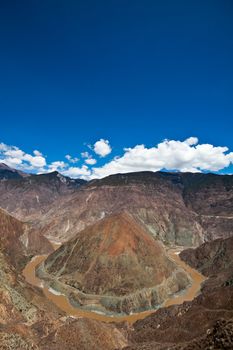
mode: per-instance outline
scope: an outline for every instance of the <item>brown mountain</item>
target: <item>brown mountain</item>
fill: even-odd
[[[47,258],[40,271],[40,275],[50,279],[51,284],[56,284],[59,289],[65,289],[73,303],[80,307],[122,313],[136,312],[156,307],[161,304],[170,295],[183,289],[189,284],[189,280],[184,271],[180,269],[167,257],[161,242],[154,240],[134,218],[126,213],[113,215],[99,221],[95,224],[78,233],[74,238],[66,243]]]
[[[75,180],[64,176],[55,171],[55,172],[40,175],[26,174],[10,168],[8,178],[0,172],[0,206],[9,212],[20,220],[33,222],[41,217],[42,214],[45,214],[50,206],[58,205],[60,198],[66,197],[73,193],[78,187],[86,182],[83,180]]]
[[[0,180],[5,180],[21,178],[30,176],[31,175],[18,170],[12,168],[3,163],[0,163]]]
[[[50,332],[48,336],[42,339],[39,345],[40,350],[87,350],[110,350],[121,349],[127,345],[126,332],[123,328],[113,324],[96,321],[84,318],[76,320],[69,319],[65,323],[60,325],[52,332]]]
[[[28,254],[34,252],[34,247],[30,242],[30,236],[27,246],[25,246],[25,229],[27,233],[27,226],[0,209],[0,350],[22,350],[73,349],[94,350],[101,349],[112,350],[127,344],[124,333],[117,329],[116,325],[110,325],[95,321],[86,319],[75,320],[66,316],[66,315],[42,295],[39,289],[29,286],[21,274],[22,268],[28,259]],[[42,252],[47,253],[52,249],[50,245],[45,246],[46,238],[40,237],[43,247]],[[33,239],[37,239],[37,246],[38,248],[39,233]]]
[[[200,294],[193,301],[160,309],[155,313],[142,320],[137,321],[132,329],[128,332],[128,345],[124,350],[137,350],[141,349],[152,350],[156,349],[160,350],[164,349],[184,350],[229,349],[233,349],[233,261],[232,257],[233,249],[233,237],[226,239],[219,239],[215,241],[206,243],[195,249],[188,249],[179,254],[183,259],[192,266],[198,269],[209,277],[204,283]]]
[[[138,220],[143,223],[152,236],[160,239],[165,243],[188,246],[196,246],[207,240],[211,240],[222,236],[227,237],[233,234],[233,176],[221,176],[209,174],[178,174],[145,172],[120,175],[113,175],[101,180],[94,180],[81,187],[59,204],[59,208],[55,205],[39,220],[44,234],[50,237],[56,237],[64,241],[75,235],[79,231],[105,217],[126,210]]]
[[[34,338],[33,334],[30,329],[30,325],[42,317],[44,307],[49,310],[45,304],[40,308],[39,304],[42,298],[39,294],[28,286],[20,273],[24,265],[28,259],[28,254],[32,254],[33,248],[28,240],[27,246],[20,240],[27,235],[27,226],[0,209],[0,349],[35,349]],[[44,252],[48,252],[53,249],[43,236],[36,235],[36,240],[42,240]]]
[[[6,209],[18,218],[29,221],[41,229],[45,235],[51,238],[66,241],[88,226],[107,216],[126,210],[138,220],[142,222],[154,237],[161,239],[164,243],[168,243],[189,246],[196,246],[207,240],[231,236],[233,232],[233,176],[228,175],[152,172],[143,172],[112,175],[100,180],[93,180],[86,183],[82,180],[72,180],[55,172],[50,174],[34,175],[22,179],[11,179],[0,181],[0,206]]]
[[[219,273],[223,271],[232,267],[232,273],[233,271],[233,237],[226,239],[219,239],[209,242],[203,244],[195,249],[187,249],[183,251],[180,255],[183,260],[196,269],[200,270],[204,274],[208,276],[212,274]]]
[[[7,350],[30,349],[46,350],[51,349],[57,350],[68,349],[98,350],[100,349],[113,350],[117,349],[138,350],[144,349],[148,350],[169,349],[182,350],[232,349],[233,341],[232,337],[233,333],[232,323],[233,315],[233,288],[229,280],[219,282],[219,272],[215,273],[216,283],[210,284],[207,279],[201,293],[194,301],[159,309],[157,312],[140,321],[135,322],[133,326],[109,324],[83,318],[77,319],[67,318],[60,310],[60,312],[41,295],[37,289],[33,289],[28,286],[14,267],[0,250],[0,307],[1,311],[0,318],[0,343],[2,348]],[[222,259],[227,262],[230,251],[222,255]],[[208,255],[212,256],[208,247]],[[210,266],[215,262],[211,259]],[[221,266],[218,271],[223,271]],[[8,245],[6,251],[11,247]]]
[[[182,194],[182,185],[177,175],[166,175],[159,173],[137,173],[133,174],[116,175],[100,180],[94,180],[78,189],[71,197],[64,202],[60,203],[59,208],[54,207],[40,220],[44,235],[51,237],[56,237],[64,241],[73,236],[79,231],[105,217],[122,212],[122,210],[126,210],[144,225],[151,235],[165,242],[173,243],[190,246],[197,245],[204,241],[202,228],[198,222],[196,214],[188,209],[184,202]]]
[[[198,221],[203,229],[205,240],[213,240],[219,238],[225,238],[233,235],[233,175],[201,174],[183,174],[185,187],[184,185],[183,197],[187,207],[194,211],[197,215]]]
[[[75,349],[94,350],[99,349],[114,350],[127,346],[127,350],[156,349],[232,349],[233,339],[233,286],[232,263],[232,238],[222,239],[233,234],[232,211],[232,176],[221,176],[210,174],[189,174],[143,173],[116,175],[80,185],[63,178],[57,173],[42,175],[30,175],[26,178],[21,174],[15,174],[14,169],[0,166],[0,206],[11,210],[12,214],[34,223],[34,230],[27,224],[18,221],[4,211],[0,212],[0,348],[13,350],[24,349]],[[151,271],[155,271],[152,280],[158,282],[162,277],[150,255],[153,253],[163,267],[162,271],[164,275],[178,272],[173,263],[167,258],[166,253],[158,241],[153,241],[156,245],[149,248],[146,239],[150,239],[147,232],[156,237],[173,244],[195,245],[206,239],[222,238],[211,242],[207,242],[198,248],[182,252],[181,256],[187,263],[203,272],[208,278],[203,285],[200,295],[190,302],[161,309],[144,319],[136,322],[133,326],[109,324],[83,318],[77,319],[68,318],[42,295],[38,288],[30,287],[25,281],[20,272],[29,255],[47,251],[52,248],[35,227],[41,227],[46,235],[54,237],[61,237],[65,240],[73,236],[71,242],[76,242],[77,246],[67,243],[49,258],[52,277],[46,275],[51,286],[68,294],[71,302],[87,309],[89,301],[79,293],[82,286],[88,292],[101,293],[101,282],[106,293],[111,293],[111,302],[103,305],[118,312],[123,310],[127,312],[139,306],[146,309],[151,303],[151,297],[142,293],[140,302],[134,298],[120,305],[114,301],[124,298],[129,291],[142,285],[138,274],[143,275],[143,282],[150,288],[148,275]],[[186,277],[182,275],[182,279],[171,279],[171,283],[160,293],[161,300],[171,288],[173,292]],[[102,304],[100,309],[98,297],[93,299],[93,293],[91,301],[95,303],[94,308],[104,311]],[[106,222],[110,222],[110,226],[114,228],[112,234],[107,236]],[[116,282],[119,275],[122,281],[129,279],[129,283],[122,283],[123,289]],[[94,261],[92,266],[89,256],[82,251],[82,245]],[[95,249],[89,248],[87,237]],[[81,235],[84,227],[87,238]],[[110,263],[113,270],[107,269]],[[101,240],[102,234],[107,240]],[[105,282],[105,275],[110,283]],[[122,214],[123,209],[129,213]],[[72,246],[77,255],[71,251]],[[64,266],[65,274],[60,267]]]
[[[49,241],[42,235],[34,230],[31,230],[28,224],[23,223],[13,217],[6,212],[0,209],[0,248],[1,250],[14,266],[18,266],[23,265],[27,256],[37,254],[47,254],[52,252],[53,248]]]
[[[231,350],[233,343],[233,292],[232,287],[220,287],[214,291],[204,292],[192,302],[187,302],[181,305],[176,305],[160,309],[155,313],[142,320],[137,321],[128,332],[128,344],[123,350],[204,350],[219,350],[224,349]]]

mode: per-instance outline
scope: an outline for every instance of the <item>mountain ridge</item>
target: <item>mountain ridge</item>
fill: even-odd
[[[143,311],[156,307],[164,301],[170,294],[174,294],[185,288],[190,282],[189,278],[184,271],[168,258],[161,242],[154,240],[134,218],[125,212],[109,216],[86,228],[48,257],[38,270],[40,278],[44,276],[46,281],[50,280],[50,285],[56,285],[62,292],[66,291],[71,300],[82,308],[98,309],[103,312],[109,311],[113,313],[126,313]]]
[[[49,174],[33,175],[25,179],[0,181],[0,205],[13,215],[22,220],[29,221],[45,235],[51,239],[65,241],[69,239],[79,231],[99,220],[103,217],[126,210],[145,225],[150,232],[152,236],[159,238],[164,242],[187,246],[199,245],[205,241],[214,239],[222,236],[226,237],[233,234],[233,175],[227,175],[155,172],[141,172],[111,175],[105,178],[86,182],[82,180],[73,180],[62,177],[56,171]]]

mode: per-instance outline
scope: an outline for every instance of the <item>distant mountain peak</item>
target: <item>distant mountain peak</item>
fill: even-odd
[[[10,167],[4,163],[0,163],[0,180],[14,179],[18,178],[22,178],[30,176],[30,174],[24,173],[24,172]]]
[[[6,164],[4,163],[0,163],[0,169],[5,169],[13,172],[17,172],[17,170],[13,168],[12,168]]]

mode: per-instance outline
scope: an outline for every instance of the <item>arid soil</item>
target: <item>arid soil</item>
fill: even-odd
[[[7,350],[144,350],[210,350],[233,349],[233,176],[221,176],[210,174],[150,173],[120,174],[89,182],[69,179],[56,172],[43,175],[29,175],[0,164],[0,206],[6,210],[0,209],[0,350]],[[34,274],[36,266],[52,253],[49,273],[61,281],[67,288],[78,289],[69,282],[80,282],[88,293],[111,293],[114,298],[121,297],[144,284],[150,289],[150,283],[164,281],[175,271],[181,270],[191,283],[175,290],[180,280],[175,278],[162,294],[165,298],[158,309],[137,313],[123,317],[112,317],[78,309],[74,299],[58,294],[58,284],[48,285]],[[123,211],[127,219],[115,221],[112,235],[107,234],[106,222],[111,222],[112,216],[121,217]],[[109,264],[116,269],[113,277],[108,270]],[[83,238],[82,231],[87,233],[87,241]],[[61,242],[68,242],[59,248]],[[143,294],[144,302],[149,300]],[[183,248],[171,249],[179,245]],[[44,235],[52,240],[51,244]],[[126,266],[126,275],[122,267]],[[101,279],[97,279],[99,270]],[[149,278],[151,271],[154,278]],[[82,262],[81,256],[86,257]]]
[[[0,215],[0,313],[0,350],[45,350],[49,348],[58,349],[81,349],[86,350],[93,349],[102,349],[111,350],[125,346],[127,342],[124,336],[125,331],[120,332],[115,325],[109,325],[84,318],[80,319],[75,319],[67,317],[65,313],[41,293],[40,289],[27,283],[21,273],[22,266],[30,259],[27,249],[20,239],[22,234],[24,234],[24,224],[13,218],[1,210]]]
[[[200,294],[192,301],[183,303],[182,305],[176,305],[160,309],[155,313],[142,320],[137,321],[134,325],[133,329],[129,331],[129,345],[124,349],[131,350],[147,349],[145,350],[159,349],[194,350],[199,349],[203,350],[207,349],[211,350],[232,349],[233,339],[233,331],[232,327],[233,313],[233,300],[232,257],[232,253],[231,244],[225,240],[219,240],[207,243],[196,249],[181,252],[181,257],[193,264],[193,258],[198,263],[200,270],[208,264],[208,270],[204,270],[209,277],[202,286]],[[219,253],[221,257],[221,267],[214,269],[214,265]],[[219,247],[230,247],[224,250]],[[220,249],[215,249],[217,245]]]
[[[30,226],[16,219],[10,215],[4,210],[0,209],[0,248],[3,253],[5,253],[9,260],[14,264],[21,267],[24,263],[27,256],[34,255],[43,253],[47,254],[52,252],[53,248],[50,242],[39,232],[35,230],[31,230]]]
[[[79,309],[72,306],[66,297],[47,287],[46,287],[45,283],[38,278],[35,273],[36,266],[40,264],[47,256],[39,256],[34,258],[28,263],[23,272],[27,282],[42,289],[45,296],[55,304],[69,316],[78,317],[85,317],[90,319],[99,320],[105,322],[121,322],[126,321],[130,324],[132,324],[138,320],[143,319],[155,311],[153,310],[137,313],[131,315],[125,316],[108,316],[100,314],[94,312],[90,312]],[[199,272],[193,269],[188,265],[187,265],[180,259],[178,253],[179,249],[172,249],[167,252],[169,258],[176,261],[177,265],[182,267],[190,277],[192,281],[191,286],[187,287],[184,292],[171,296],[163,304],[163,306],[167,306],[181,304],[186,301],[193,300],[198,294],[201,287],[201,283],[206,279]]]
[[[151,235],[161,240],[166,244],[189,246],[197,246],[207,240],[212,240],[218,238],[225,238],[233,235],[233,175],[200,174],[182,173],[144,172],[113,175],[100,180],[94,180],[87,183],[80,180],[73,180],[56,173],[23,177],[18,175],[15,179],[15,172],[12,168],[12,176],[8,168],[8,178],[1,179],[0,172],[0,206],[4,208],[20,219],[29,221],[45,235],[51,239],[66,241],[88,226],[109,215],[126,210],[144,225]]]
[[[185,261],[189,263],[189,265],[202,272],[204,275],[209,276],[226,272],[232,270],[232,276],[233,274],[233,237],[226,239],[218,239],[211,242],[205,243],[200,246],[196,249],[187,249],[181,253],[181,258]]]
[[[68,296],[72,304],[78,308],[112,314],[127,314],[154,309],[163,303],[169,296],[185,289],[192,282],[184,271],[174,261],[169,259],[161,242],[152,238],[134,218],[124,212],[120,214],[110,216],[99,221],[95,224],[78,233],[76,237],[66,243],[48,257],[38,270],[39,276],[43,279],[53,288]]]

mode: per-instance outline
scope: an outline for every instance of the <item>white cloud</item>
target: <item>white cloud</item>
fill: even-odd
[[[1,159],[0,162],[3,162],[10,167],[16,167],[21,165],[22,164],[22,160],[18,159],[19,158],[9,157],[11,158],[7,158],[2,161]]]
[[[53,162],[48,166],[48,170],[52,172],[55,171],[60,171],[64,169],[67,165],[65,162],[61,161],[55,161]]]
[[[97,163],[96,159],[92,158],[92,156],[88,153],[90,152],[85,151],[87,152],[82,152],[81,155],[82,158],[86,158],[85,161],[85,163],[89,165],[93,165]]]
[[[79,158],[70,156],[68,153],[65,157],[70,163],[75,163],[79,161]]]
[[[171,171],[191,172],[212,171],[217,171],[226,167],[233,163],[233,152],[226,154],[228,147],[218,147],[208,144],[197,144],[199,139],[192,137],[183,141],[169,140],[165,140],[156,146],[151,148],[147,148],[143,145],[138,145],[132,148],[126,148],[123,157],[116,157],[110,162],[99,168],[93,168],[91,178],[99,178],[116,173],[122,173],[138,171],[156,171],[164,169]]]
[[[80,167],[70,166],[78,158],[72,158],[69,154],[65,157],[70,163],[59,160],[47,164],[46,159],[40,151],[34,150],[32,154],[27,153],[15,146],[9,146],[0,142],[0,162],[6,163],[9,166],[19,170],[37,173],[44,173],[56,170],[67,176],[86,179],[101,178],[116,173],[122,173],[140,171],[156,171],[165,169],[169,171],[194,172],[211,171],[219,171],[233,164],[233,152],[229,152],[228,147],[217,147],[210,144],[200,144],[196,137],[190,137],[183,141],[173,140],[165,140],[154,147],[148,148],[144,145],[137,145],[131,148],[125,148],[122,156],[115,157],[109,162],[100,167],[95,166],[90,169],[87,165],[92,165],[96,164],[96,160],[87,152],[82,153],[83,160]],[[96,153],[103,156],[110,152],[111,148],[108,141],[101,139],[95,143],[94,148]]]
[[[37,150],[34,150],[33,153],[35,156],[43,156],[41,152]]]
[[[98,155],[102,157],[104,157],[111,153],[112,150],[110,144],[108,140],[101,139],[95,143],[94,146],[94,152]]]
[[[15,167],[18,169],[23,170],[29,170],[33,171],[34,170],[43,169],[46,165],[46,160],[42,153],[38,151],[37,150],[33,151],[33,155],[26,153],[15,146],[12,146],[1,143],[0,146],[0,161],[8,165],[8,166]]]
[[[7,151],[9,147],[10,146],[5,145],[7,144],[1,143],[0,144],[0,151],[1,153]]]
[[[66,176],[73,177],[71,178],[76,178],[89,179],[91,172],[86,165],[81,166],[83,167],[70,167],[67,169],[63,171],[61,171],[62,174]]]
[[[90,152],[84,151],[86,152],[82,152],[81,155],[82,158],[90,158],[91,157],[89,153]]]
[[[85,163],[89,165],[93,165],[96,164],[97,160],[96,162],[96,159],[92,158],[87,158],[89,159],[85,159]]]
[[[11,148],[7,149],[4,153],[6,157],[7,155],[10,159],[12,156],[12,158],[14,157],[20,159],[21,159],[24,157],[25,153],[22,151],[16,148]]]
[[[33,167],[38,168],[44,167],[46,165],[46,161],[44,157],[42,156],[33,156],[29,154],[25,154],[22,159],[30,163]]]
[[[188,138],[184,141],[184,142],[191,146],[194,145],[196,145],[198,142],[199,141],[197,137],[190,137]]]

